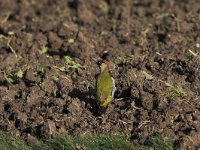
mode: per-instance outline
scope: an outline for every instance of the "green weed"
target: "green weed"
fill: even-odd
[[[77,141],[78,144],[83,146],[87,149],[90,150],[95,149],[93,150],[106,149],[114,150],[118,149],[131,150],[133,149],[133,145],[129,142],[128,141],[127,137],[123,135],[93,135],[95,136],[91,136],[80,138]]]
[[[188,50],[188,56],[190,57],[194,57],[198,56],[198,53],[191,50]]]
[[[69,56],[64,56],[64,58],[68,66],[68,68],[78,69],[79,68],[81,69],[86,68],[80,64],[81,63],[76,62]]]
[[[143,71],[143,73],[146,79],[149,80],[153,80],[153,76],[145,71]]]
[[[69,38],[68,41],[69,44],[71,44],[75,42],[75,40],[73,38]]]
[[[59,82],[59,77],[56,76],[52,76],[52,80],[57,82],[58,80]]]
[[[108,31],[101,31],[100,34],[100,36],[107,36],[108,35]]]
[[[170,95],[173,94],[171,95],[176,94],[181,97],[187,96],[187,95],[181,88],[177,87],[174,86],[169,83],[166,82],[162,80],[158,80],[158,81],[163,83],[168,87],[170,88]]]
[[[116,61],[115,59],[116,63],[117,64],[125,64],[133,60],[133,57],[131,56],[119,56],[121,57],[117,57]]]
[[[36,71],[39,73],[44,73],[45,68],[41,65],[39,65],[38,67],[37,65]]]
[[[107,13],[109,11],[109,7],[107,3],[105,1],[101,0],[100,2],[99,0],[99,8],[100,8],[102,12]]]
[[[165,138],[164,139],[161,135],[157,134],[153,136],[151,136],[149,142],[150,140],[151,146],[152,146],[154,150],[173,150],[173,144],[172,140]]]
[[[73,70],[74,69],[82,69],[86,67],[84,66],[79,63],[75,61],[69,56],[64,56],[65,61],[67,65],[66,67],[64,66],[60,67],[56,66],[52,66],[55,68],[63,72],[69,72],[71,68]]]
[[[150,29],[149,28],[145,28],[147,29],[142,30],[139,37],[135,40],[137,41],[135,41],[137,45],[141,46],[145,44],[146,42],[147,44],[147,35],[150,31]]]
[[[125,135],[117,135],[119,134],[113,135],[102,135],[104,134],[89,136],[83,136],[73,137],[66,135],[61,135],[59,136],[49,140],[44,143],[43,142],[39,142],[36,144],[30,144],[29,146],[24,142],[16,138],[13,138],[4,134],[0,132],[0,149],[3,150],[13,150],[11,149],[18,150],[45,150],[73,150],[77,149],[92,150],[102,150],[106,149],[113,150],[119,149],[124,150],[132,150],[134,149],[132,144],[130,143]]]
[[[123,134],[97,134],[90,136],[82,136],[72,137],[68,135],[60,135],[54,138],[50,139],[45,142],[39,141],[36,143],[29,143],[28,145],[22,140],[18,138],[14,138],[5,134],[5,133],[0,132],[0,149],[3,150],[76,150],[74,149],[81,150],[103,150],[107,149],[112,150],[138,150],[138,149],[142,150],[149,149],[149,147],[140,146],[134,147],[129,140],[128,137]],[[173,145],[172,141],[166,138],[164,138],[160,135],[155,135],[150,137],[150,144],[149,146],[154,148],[154,150],[171,150],[173,149]]]
[[[43,54],[48,52],[49,48],[47,46],[43,45],[40,47],[40,52],[43,53]]]
[[[11,73],[7,74],[7,73],[3,71],[4,77],[7,83],[10,84],[14,84],[18,82],[19,80],[19,79],[23,78],[24,75],[26,70],[27,70],[28,67],[26,63],[22,68],[20,68],[16,71],[12,71]]]
[[[3,150],[30,150],[30,147],[25,144],[25,142],[17,138],[14,138],[5,134],[1,132],[0,133],[0,149]]]

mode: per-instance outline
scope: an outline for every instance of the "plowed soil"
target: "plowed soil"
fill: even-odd
[[[71,135],[84,135],[96,133],[124,133],[130,136],[131,141],[135,144],[142,145],[148,144],[149,137],[155,134],[160,134],[164,137],[174,140],[174,148],[200,149],[200,58],[198,54],[200,50],[200,4],[199,0],[124,0],[42,0],[0,0],[0,125],[0,129],[13,135],[25,137],[28,141],[34,138],[44,140],[66,132]],[[109,105],[106,112],[100,116],[97,116],[95,97],[95,78],[99,71],[96,61],[104,59],[106,51],[107,53],[106,59],[111,62],[111,74],[115,78],[117,90],[114,99]],[[63,56],[69,56],[78,64],[84,67],[69,67]],[[48,52],[42,53],[40,47],[48,47]]]

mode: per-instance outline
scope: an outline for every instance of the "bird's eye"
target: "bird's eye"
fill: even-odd
[[[97,62],[97,66],[98,64],[99,66],[104,62],[102,60],[98,60]]]

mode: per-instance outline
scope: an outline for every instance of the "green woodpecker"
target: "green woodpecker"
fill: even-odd
[[[115,81],[111,76],[109,72],[109,62],[105,60],[104,61],[100,66],[100,73],[98,77],[97,78],[97,82],[96,86],[97,90],[97,99],[100,110],[99,110],[100,112],[105,110],[107,107],[109,103],[110,102],[111,102],[114,96],[114,93],[116,89],[115,85]]]

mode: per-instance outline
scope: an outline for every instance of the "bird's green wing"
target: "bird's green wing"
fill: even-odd
[[[104,104],[105,108],[109,102],[110,102],[112,98],[111,93],[112,95],[112,89],[113,85],[111,84],[113,84],[112,79],[108,71],[106,69],[105,71],[101,73],[97,79],[97,92],[98,100],[101,105]],[[103,102],[107,101],[106,104]]]

